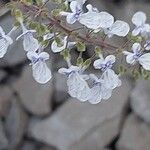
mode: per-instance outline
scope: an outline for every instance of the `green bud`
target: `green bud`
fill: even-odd
[[[68,9],[68,4],[66,4],[65,2],[61,4],[60,9],[64,11],[67,11]]]
[[[90,58],[88,59],[83,63],[83,67],[86,69],[90,66],[91,62],[91,59]]]
[[[36,0],[36,3],[38,6],[42,6],[43,4],[43,0]]]
[[[79,42],[75,45],[77,46],[77,50],[80,52],[82,52],[86,51],[86,48],[85,43]]]
[[[19,27],[20,25],[20,23],[16,20],[14,23],[15,28],[16,27]]]
[[[119,65],[118,70],[120,74],[125,74],[127,71],[127,67],[126,69],[123,65]]]
[[[140,72],[138,70],[134,69],[132,71],[132,75],[136,80],[140,78]]]
[[[64,44],[61,38],[57,37],[55,37],[55,41],[56,41],[58,47],[62,47]]]
[[[17,19],[18,22],[22,22],[23,21],[23,17],[22,13],[19,9],[15,9],[17,10],[14,10],[14,14],[16,19]]]
[[[43,40],[41,44],[45,47],[47,47],[49,44],[49,40],[44,40],[44,42]]]
[[[77,59],[77,63],[75,63],[79,66],[83,64],[83,58],[79,57]]]
[[[56,17],[60,15],[60,12],[63,10],[59,9],[55,9],[51,11],[51,14]]]
[[[102,52],[102,49],[100,47],[96,46],[95,49],[95,53],[98,57]]]
[[[21,0],[26,4],[24,5],[30,6],[34,3],[33,2],[32,0]]]
[[[62,3],[62,0],[50,0],[55,3],[60,4]]]
[[[69,51],[69,49],[64,49],[60,54],[63,56],[66,61],[71,58]]]
[[[150,72],[142,68],[141,72],[142,76],[145,80],[148,80],[150,75]]]

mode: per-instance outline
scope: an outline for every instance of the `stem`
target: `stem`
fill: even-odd
[[[84,42],[89,45],[98,46],[105,48],[107,48],[111,50],[115,50],[119,48],[117,47],[112,45],[101,40],[95,39],[97,38],[89,37],[85,36],[78,33],[79,32],[74,32],[74,35],[73,33],[72,35],[73,32],[71,32],[75,30],[73,28],[72,30],[62,25],[60,20],[57,19],[48,15],[47,18],[50,22],[49,24],[53,24],[53,26],[55,26],[58,30],[58,31],[66,33],[67,35],[73,38],[76,38]],[[41,9],[36,6],[37,5],[27,6],[22,3],[20,3],[21,5],[22,6],[31,11],[32,11],[32,9],[34,14],[36,9],[36,13],[39,9]]]

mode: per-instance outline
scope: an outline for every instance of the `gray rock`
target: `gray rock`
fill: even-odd
[[[51,83],[51,81],[46,84],[43,85],[38,83],[33,79],[31,66],[27,67],[25,67],[22,76],[14,85],[15,89],[19,92],[21,98],[21,102],[26,109],[31,113],[35,115],[37,115],[41,116],[49,114],[51,111],[50,103],[51,99],[52,91],[53,87]]]
[[[117,145],[118,150],[149,150],[150,148],[150,126],[144,122],[140,120],[134,115],[130,115],[128,119],[127,119],[123,130],[120,138]]]
[[[43,146],[38,150],[57,150],[57,149],[51,146]]]
[[[150,122],[150,81],[148,80],[139,80],[136,85],[136,86],[132,92],[131,95],[131,104],[132,108],[137,115],[138,115],[145,120],[145,121]]]
[[[11,101],[12,93],[12,91],[7,87],[3,86],[1,87],[0,88],[0,92],[1,90],[0,95],[0,117],[5,117],[7,114],[9,110]]]
[[[67,92],[67,87],[66,80],[65,76],[61,75],[63,74],[55,73],[53,79],[54,77],[54,82],[53,80],[55,90],[54,95],[55,100],[58,102],[64,102],[67,98],[68,100],[69,94]]]
[[[7,139],[5,134],[3,125],[1,119],[0,122],[0,150],[6,149],[8,146],[8,139]]]
[[[27,141],[25,141],[22,146],[21,150],[36,150],[36,147],[35,143]]]
[[[42,120],[37,120],[33,119],[29,126],[29,135],[41,141],[53,145],[57,147],[61,150],[69,150],[73,149],[77,150],[81,150],[89,146],[93,150],[97,148],[101,148],[108,144],[113,137],[118,134],[118,128],[121,117],[121,113],[124,106],[127,101],[129,93],[132,87],[130,83],[127,79],[123,79],[123,85],[119,88],[115,90],[111,99],[110,100],[101,102],[100,104],[94,105],[87,103],[82,103],[77,100],[72,98],[59,109],[50,117],[46,119]]]
[[[8,138],[9,142],[9,149],[14,150],[16,150],[18,145],[19,145],[21,141],[26,130],[27,125],[28,121],[28,117],[20,104],[18,100],[20,99],[12,98],[12,103],[11,108],[7,117],[6,118],[5,126],[6,134]]]

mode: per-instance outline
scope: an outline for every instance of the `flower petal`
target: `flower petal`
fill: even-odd
[[[67,23],[71,24],[75,23],[77,19],[75,18],[75,14],[73,13],[69,13],[66,18],[67,22]]]
[[[26,33],[28,34],[24,35],[23,44],[25,52],[26,51],[34,51],[38,50],[39,46],[38,40],[34,38],[32,34],[30,33]]]
[[[38,62],[32,66],[33,74],[34,79],[39,83],[44,84],[48,82],[51,78],[52,77],[50,69],[48,68],[45,62],[42,62],[40,61]]]
[[[115,35],[125,37],[129,32],[130,28],[128,24],[126,22],[118,20],[118,21],[115,22],[110,29],[110,33]]]
[[[104,62],[106,60],[102,59],[97,59],[99,60],[95,60],[93,65],[95,69],[101,69],[102,67],[101,66]]]
[[[121,85],[121,81],[118,76],[119,75],[115,74],[115,72],[111,69],[107,69],[102,75],[102,77],[101,77],[104,81],[105,87],[109,89],[113,89],[120,86]]]
[[[123,51],[124,55],[128,55],[126,57],[126,62],[130,64],[134,64],[136,60],[135,61],[134,55],[135,54],[130,52],[124,51],[124,53]]]
[[[139,52],[140,50],[141,52],[141,44],[139,43],[134,43],[132,47],[132,49],[135,54]]]
[[[88,13],[81,14],[79,18],[79,22],[89,28],[92,29],[97,30],[95,29],[103,28],[107,28],[111,27],[114,21],[114,17],[108,13],[106,12],[99,12],[101,13],[93,12],[86,12]]]
[[[6,54],[9,44],[6,40],[2,38],[1,40],[0,38],[0,58],[1,58]]]
[[[115,64],[116,58],[114,55],[110,55],[106,57],[105,60],[106,62],[110,61],[113,65],[114,62]]]
[[[139,62],[145,70],[150,70],[150,53],[147,53],[143,55],[139,58]]]
[[[134,36],[138,36],[136,35],[140,34],[141,30],[141,28],[137,28],[139,27],[135,28],[132,32],[133,37]]]
[[[43,58],[44,60],[48,60],[49,58],[49,54],[46,52],[41,52],[39,55],[39,57]]]
[[[145,24],[147,18],[145,13],[140,11],[136,13],[135,13],[133,17],[132,16],[132,20],[133,24],[137,26],[138,27],[142,25],[143,24]]]

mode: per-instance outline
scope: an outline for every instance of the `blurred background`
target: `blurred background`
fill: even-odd
[[[114,91],[110,100],[101,102],[100,104],[94,105],[87,103],[82,103],[77,100],[72,98],[67,94],[66,79],[61,75],[57,73],[58,68],[67,66],[61,57],[51,53],[50,48],[46,49],[50,52],[50,67],[53,73],[53,78],[49,83],[42,85],[36,83],[32,77],[32,72],[23,49],[21,41],[16,41],[9,49],[5,57],[0,60],[0,150],[150,150],[150,81],[139,80],[135,81],[129,76],[122,77],[122,86]],[[101,11],[106,10],[118,19],[126,21],[131,25],[131,18],[136,11],[144,11],[148,17],[148,21],[150,21],[150,0],[87,0],[90,3]],[[13,25],[13,21],[9,11],[3,5],[10,0],[0,0],[0,24],[6,32],[9,32]],[[20,31],[11,36],[15,39],[20,33]],[[116,43],[120,43],[116,39]],[[75,53],[73,57],[77,57]],[[95,70],[89,70],[93,72]]]

